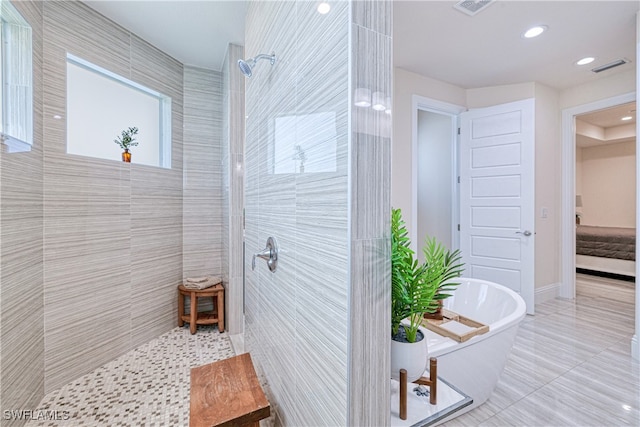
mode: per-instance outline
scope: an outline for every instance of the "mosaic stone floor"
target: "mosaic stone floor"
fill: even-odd
[[[54,426],[66,427],[141,426],[188,426],[189,415],[190,368],[231,357],[235,355],[227,333],[220,334],[215,327],[199,327],[197,334],[191,335],[187,326],[176,328],[165,334],[47,395],[37,409],[45,411],[57,411],[57,421],[31,421],[27,427]]]

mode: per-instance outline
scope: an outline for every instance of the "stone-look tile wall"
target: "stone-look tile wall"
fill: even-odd
[[[176,286],[182,278],[183,92],[183,68],[181,64],[79,2],[44,2],[44,279],[44,367],[45,393],[50,391],[174,327],[177,307]],[[172,100],[172,169],[164,169],[66,154],[66,56],[67,52],[170,96]],[[113,135],[86,135],[97,143],[112,144]],[[53,115],[60,115],[62,120],[53,119]]]
[[[246,87],[247,134],[246,139],[246,344],[266,376],[278,421],[286,425],[389,425],[389,353],[390,297],[389,266],[390,154],[390,119],[384,112],[352,108],[350,92],[359,86],[391,95],[391,2],[334,2],[328,15],[318,15],[315,2],[254,2],[249,5],[246,25],[245,56],[275,52],[278,58],[275,66],[260,61]],[[275,148],[274,122],[285,115],[302,117],[316,113],[335,113],[337,152],[329,156],[309,153],[308,164],[337,166],[331,172],[275,174],[269,159]],[[263,247],[270,234],[278,239],[280,250],[278,270],[271,274],[261,259],[251,272],[250,255]],[[301,120],[288,130],[298,144],[314,140],[318,130]]]
[[[184,68],[184,98],[185,102],[184,119],[184,179],[183,232],[184,246],[183,251],[184,277],[199,277],[207,275],[221,276],[222,242],[222,194],[221,189],[223,174],[221,166],[222,108],[222,76],[220,72],[188,66]]]
[[[176,326],[176,286],[186,275],[221,274],[220,140],[221,118],[220,73],[183,66],[157,49],[78,2],[43,2],[17,1],[13,3],[32,26],[34,73],[34,144],[31,152],[10,154],[0,151],[0,305],[0,408],[4,410],[35,409],[44,394]],[[172,169],[166,169],[66,154],[66,52],[71,53],[172,97]],[[111,143],[115,135],[87,135],[98,143]],[[188,140],[183,157],[183,123]]]
[[[226,291],[226,310],[227,314],[225,326],[231,335],[243,332],[243,235],[244,179],[244,129],[245,125],[244,100],[245,77],[241,74],[237,66],[237,61],[244,57],[244,47],[230,43],[222,69],[223,78],[222,89],[223,104],[222,125],[222,239],[222,270],[223,280]]]
[[[35,409],[44,394],[43,250],[42,239],[43,227],[43,77],[41,72],[43,57],[42,2],[19,1],[12,3],[32,27],[33,53],[33,98],[34,114],[33,119],[34,143],[31,152],[13,153],[0,152],[0,318],[0,377],[1,381],[0,408],[4,410]],[[3,419],[0,424],[4,426],[21,424]]]
[[[333,2],[330,14],[319,15],[316,2],[255,2],[249,4],[246,23],[245,56],[274,52],[278,58],[274,66],[263,60],[257,64],[252,78],[246,80],[246,113],[247,117],[245,195],[246,223],[246,322],[245,343],[267,377],[271,402],[276,410],[278,421],[285,425],[346,425],[348,421],[347,408],[349,246],[348,199],[349,35],[349,2]],[[277,143],[274,131],[275,119],[298,115],[299,123],[287,130],[297,143],[335,144],[335,153],[309,153],[305,173],[276,174],[270,160]],[[335,118],[336,141],[317,141],[314,123],[305,122],[302,117],[316,113],[331,113]],[[264,248],[268,235],[278,239],[280,252],[277,272],[271,273],[263,260],[257,260],[255,270],[251,271],[251,255]],[[325,167],[328,171],[308,173],[311,165]]]
[[[349,425],[390,425],[390,380],[390,304],[391,290],[390,268],[391,152],[391,116],[385,112],[354,106],[351,102],[351,234],[350,307],[349,408]],[[392,99],[392,2],[385,0],[368,0],[352,2],[351,45],[352,63],[351,88],[366,88],[373,92],[382,92],[384,99]]]

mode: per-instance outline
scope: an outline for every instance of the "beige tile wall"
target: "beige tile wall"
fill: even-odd
[[[275,52],[277,64],[259,63],[252,78],[247,80],[246,195],[246,242],[248,255],[264,247],[267,236],[277,237],[280,247],[278,271],[270,273],[260,259],[252,272],[249,255],[245,258],[246,280],[246,343],[267,376],[278,420],[286,425],[387,425],[389,421],[389,340],[390,307],[388,230],[390,205],[390,118],[384,112],[360,111],[351,105],[350,91],[357,87],[366,87],[391,97],[391,3],[383,1],[333,2],[330,14],[318,15],[316,2],[253,2],[248,5],[245,56]],[[284,116],[303,116],[316,113],[335,113],[337,142],[335,155],[309,154],[309,162],[335,162],[336,170],[317,173],[274,174],[269,158],[277,141],[273,129],[276,118]],[[289,131],[297,143],[314,140],[317,129],[301,121]]]
[[[44,331],[43,308],[43,139],[42,114],[43,84],[42,73],[33,72],[34,144],[31,152],[13,153],[0,152],[0,265],[0,390],[0,408],[10,410],[35,408],[44,394]],[[13,4],[32,27],[34,71],[42,69],[43,53],[42,2],[20,1]],[[20,424],[5,420],[0,422],[4,426]]]
[[[180,63],[78,2],[46,2],[44,6],[44,68],[45,84],[44,107],[44,258],[45,391],[50,391],[168,330],[175,324],[175,286],[182,280],[182,182],[183,68]],[[65,135],[65,77],[67,52],[170,96],[172,100],[172,169],[164,169],[66,154]],[[112,143],[113,135],[87,135],[98,143]],[[53,119],[53,114],[61,114],[62,120]]]
[[[220,73],[188,68],[79,2],[40,2],[16,1],[16,6],[33,27],[34,57],[34,147],[30,153],[0,154],[0,305],[0,409],[34,409],[44,394],[176,326],[177,299],[175,287],[185,275],[221,274],[221,177],[220,156],[221,102]],[[172,169],[166,169],[66,154],[66,56],[68,52],[172,97]],[[112,144],[113,135],[86,135],[92,142]]]
[[[246,259],[246,322],[245,343],[268,378],[271,401],[282,425],[347,425],[348,307],[348,172],[349,2],[333,2],[331,13],[324,15],[317,14],[315,1],[269,2],[253,1],[249,5],[246,24],[245,57],[274,52],[278,60],[272,67],[267,60],[257,63],[252,77],[246,80],[246,146],[245,157]],[[280,117],[306,115],[315,113],[333,114],[335,118],[335,154],[309,154],[308,161],[317,166],[325,165],[326,173],[275,173],[270,154],[276,147],[275,120]],[[251,270],[251,254],[264,248],[268,235],[278,239],[280,250],[277,272],[271,273],[263,260],[257,260],[255,270]],[[316,141],[314,125],[301,121],[287,132],[298,143]]]
[[[359,110],[351,105],[351,90],[363,86],[391,97],[391,3],[386,1],[333,2],[330,14],[318,15],[316,1],[272,2],[252,1],[247,12],[245,56],[275,52],[278,61],[272,67],[265,61],[258,63],[252,78],[246,80],[246,236],[246,323],[245,342],[268,379],[271,401],[280,422],[285,425],[389,425],[390,288],[389,272],[390,156],[390,118],[383,112]],[[308,162],[336,166],[335,170],[314,173],[276,174],[269,160],[277,142],[273,129],[276,118],[287,116],[303,116],[316,113],[335,114],[337,145],[335,155],[309,154]],[[264,247],[267,236],[277,237],[280,247],[278,270],[272,274],[259,259],[254,272],[250,267],[250,254]],[[301,120],[288,131],[297,143],[315,140],[317,128]]]
[[[349,425],[388,425],[390,416],[389,398],[390,388],[390,309],[391,305],[390,274],[390,243],[389,236],[391,201],[391,115],[368,108],[352,106],[351,135],[351,187],[350,306],[349,409]],[[384,98],[392,98],[392,1],[352,1],[351,45],[352,88],[366,88],[384,93]]]
[[[221,72],[186,66],[184,74],[185,101],[184,156],[184,198],[183,213],[184,217],[183,230],[184,245],[183,258],[185,277],[195,277],[214,274],[219,276],[221,271],[222,247],[221,237],[222,219],[222,194],[221,190],[223,174],[221,164],[221,145],[222,101]]]

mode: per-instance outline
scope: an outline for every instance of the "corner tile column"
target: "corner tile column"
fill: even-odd
[[[352,69],[350,95],[351,121],[351,253],[349,325],[349,425],[368,425],[385,426],[390,424],[390,304],[391,290],[390,267],[391,153],[391,107],[392,91],[392,2],[387,0],[352,1],[351,46]],[[354,105],[356,92],[370,94],[372,105],[365,107]]]

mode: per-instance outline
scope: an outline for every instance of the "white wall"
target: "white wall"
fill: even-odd
[[[535,84],[531,82],[527,83],[515,84],[472,89],[466,90],[466,106],[469,108],[481,108],[506,103],[512,102],[525,99],[534,98],[536,94],[535,89]]]
[[[418,229],[416,245],[418,257],[421,261],[423,257],[422,250],[426,236],[434,237],[446,247],[451,248],[452,206],[453,159],[452,123],[453,117],[428,111],[418,111]]]
[[[617,72],[608,77],[559,92],[534,82],[466,90],[452,85],[396,68],[394,80],[394,114],[392,176],[392,205],[402,209],[405,220],[411,224],[412,171],[411,166],[411,133],[412,107],[411,98],[414,94],[472,108],[478,108],[532,97],[536,99],[536,256],[536,289],[559,283],[561,270],[560,259],[561,242],[560,238],[561,216],[561,171],[562,147],[560,118],[563,109],[635,91],[635,70]],[[547,208],[548,215],[546,219],[541,218],[541,207]]]
[[[391,200],[393,208],[402,208],[404,221],[408,224],[412,224],[412,96],[417,95],[461,106],[466,105],[466,93],[465,89],[413,73],[399,68],[394,68],[393,126],[392,151],[392,183]]]
[[[575,154],[576,158],[575,175],[575,195],[582,195],[583,188],[582,185],[582,165],[583,149],[577,146]],[[581,214],[583,211],[583,207],[576,207],[576,212]]]
[[[616,96],[625,94],[636,90],[636,83],[635,70],[631,68],[628,71],[615,73],[607,77],[585,84],[573,87],[560,92],[559,101],[559,106],[560,110],[593,102]]]
[[[561,239],[561,181],[562,160],[561,127],[561,118],[558,106],[558,93],[549,87],[535,83],[535,143],[536,147],[535,162],[535,205],[536,213],[535,229],[536,233],[535,248],[535,285],[537,289],[542,287],[559,283],[561,279],[561,265],[560,261]]]
[[[582,172],[580,185],[583,203],[581,223],[585,225],[592,225],[616,227],[635,227],[635,210],[636,196],[635,167],[636,145],[634,141],[591,147],[587,147],[580,150],[582,154],[580,168]]]

